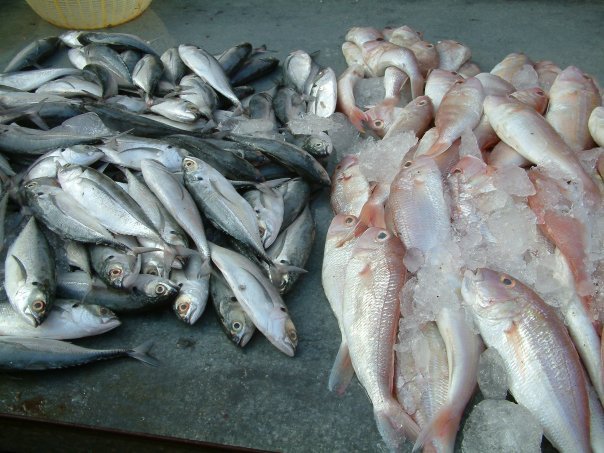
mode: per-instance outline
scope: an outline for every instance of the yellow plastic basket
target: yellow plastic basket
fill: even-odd
[[[34,11],[45,20],[57,26],[70,29],[95,29],[115,26],[133,19],[146,10],[152,0],[26,0]]]

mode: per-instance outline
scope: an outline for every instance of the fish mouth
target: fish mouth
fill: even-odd
[[[247,332],[246,332],[242,335],[236,335],[233,337],[233,341],[240,347],[245,347],[251,339],[253,335],[253,331],[249,331]]]

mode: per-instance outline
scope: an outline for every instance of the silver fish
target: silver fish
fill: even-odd
[[[95,305],[83,304],[75,300],[65,300],[57,299],[54,304],[45,321],[39,326],[34,328],[17,314],[9,304],[0,304],[0,335],[46,338],[61,340],[67,340],[102,334],[118,327],[121,323],[114,313],[107,308]]]
[[[26,321],[35,327],[43,322],[54,301],[54,293],[56,284],[54,263],[49,245],[43,234],[39,229],[34,218],[32,216],[9,248],[5,259],[5,280],[4,285],[9,301],[17,313]]]
[[[201,316],[205,310],[209,294],[210,278],[210,265],[209,261],[203,261],[200,255],[190,255],[182,273],[177,273],[177,278],[173,280],[180,288],[177,296],[173,303],[173,308],[179,319],[190,325],[194,324]]]

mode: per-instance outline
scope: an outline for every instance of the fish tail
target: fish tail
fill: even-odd
[[[328,387],[329,390],[341,395],[343,394],[350,383],[355,372],[351,361],[347,344],[343,339],[342,341],[329,376]]]
[[[375,410],[374,414],[377,426],[382,438],[390,450],[397,451],[408,437],[411,441],[415,440],[419,434],[419,427],[413,420],[402,408],[399,404],[393,401],[386,406]]]
[[[127,352],[128,356],[138,360],[148,365],[157,367],[161,364],[157,359],[149,355],[148,353],[153,345],[153,340],[150,340]]]
[[[377,203],[370,200],[364,204],[359,215],[358,220],[358,224],[365,225],[369,227],[376,227],[386,229],[385,212],[383,204],[378,202]]]
[[[424,446],[436,441],[440,446],[439,451],[452,453],[455,441],[456,435],[460,420],[460,415],[449,406],[443,406],[426,427],[422,431],[414,445],[413,452],[417,451]]]
[[[425,154],[425,155],[433,157],[437,157],[437,156],[441,155],[450,148],[451,144],[443,140],[439,137]]]

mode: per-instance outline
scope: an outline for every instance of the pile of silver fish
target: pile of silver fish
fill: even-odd
[[[70,31],[60,36],[36,40],[18,53],[0,76],[0,163],[2,244],[5,220],[11,219],[5,251],[4,286],[9,303],[0,306],[0,368],[19,369],[61,368],[110,357],[131,356],[153,366],[158,362],[147,354],[151,343],[132,349],[93,351],[60,341],[104,333],[120,325],[116,314],[171,306],[179,320],[191,325],[199,321],[210,298],[225,332],[239,346],[245,346],[257,328],[283,353],[293,357],[299,339],[283,298],[304,271],[316,230],[309,206],[312,188],[330,185],[330,178],[320,162],[329,156],[332,146],[328,135],[294,134],[277,122],[275,114],[286,119],[301,109],[328,116],[336,108],[335,73],[317,66],[309,55],[299,50],[289,57],[280,78],[296,89],[295,96],[274,84],[275,102],[269,92],[256,92],[246,84],[273,73],[280,61],[246,42],[215,56],[196,46],[181,45],[160,55],[137,36],[115,33]],[[65,50],[75,68],[38,68],[43,59]],[[255,120],[270,121],[272,133],[252,133]],[[301,102],[293,101],[309,93]]]
[[[551,444],[561,452],[604,451],[604,380],[602,339],[604,247],[604,148],[602,93],[595,79],[572,65],[563,70],[550,61],[534,61],[522,53],[509,54],[488,73],[470,61],[470,48],[456,41],[427,42],[409,26],[380,30],[356,27],[349,31],[342,49],[349,66],[338,80],[338,107],[357,128],[374,136],[355,143],[337,165],[332,180],[331,202],[335,215],[327,234],[322,272],[324,290],[338,322],[343,339],[329,378],[329,389],[342,394],[355,374],[372,402],[377,426],[389,450],[398,450],[407,439],[426,451],[453,451],[462,415],[475,391],[480,358],[498,357],[499,382],[504,382],[502,400],[508,391],[515,402],[528,410]],[[367,77],[381,78],[386,98],[367,109],[355,102],[358,86]],[[409,85],[412,100],[404,96]],[[513,451],[527,451],[523,444]]]

